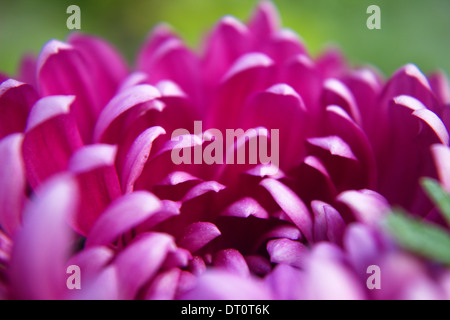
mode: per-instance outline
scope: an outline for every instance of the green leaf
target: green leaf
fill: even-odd
[[[430,198],[438,208],[440,212],[450,227],[450,196],[441,186],[438,181],[430,178],[421,178],[421,184],[424,189]]]
[[[387,216],[387,225],[390,230],[401,246],[408,250],[427,258],[450,266],[450,234],[444,229],[436,225],[419,220],[409,216],[400,210],[396,210]]]

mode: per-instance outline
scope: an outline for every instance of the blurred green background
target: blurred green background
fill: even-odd
[[[283,26],[294,30],[302,37],[311,54],[315,56],[329,44],[338,44],[346,54],[353,65],[364,63],[374,64],[386,77],[403,64],[410,62],[417,64],[425,73],[438,68],[450,73],[450,0],[274,0],[281,17]],[[70,16],[66,12],[66,8],[73,3],[81,7],[81,31],[98,35],[104,37],[120,50],[131,65],[147,34],[156,23],[164,21],[172,25],[191,47],[198,47],[205,34],[222,15],[231,14],[246,22],[258,0],[131,0],[125,1],[111,0],[81,1],[69,0],[47,1],[25,0],[8,1],[0,0],[0,71],[14,75],[21,55],[26,52],[33,52],[37,54],[44,43],[51,38],[63,40],[67,37],[66,19]],[[365,11],[370,4],[377,4],[381,9],[381,30],[368,30],[365,22],[369,16]]]

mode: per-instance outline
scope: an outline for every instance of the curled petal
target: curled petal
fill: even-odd
[[[76,216],[71,217],[71,226],[78,232],[86,236],[98,217],[109,203],[121,195],[121,190],[114,164],[118,147],[104,144],[92,144],[79,149],[71,158],[68,165],[68,169],[76,175],[77,179],[82,195],[80,203],[80,207]]]
[[[450,151],[449,147],[444,145],[439,144],[435,144],[431,146],[431,150],[436,167],[439,179],[443,186],[446,191],[450,193]]]
[[[23,138],[23,134],[17,133],[8,136],[0,140],[0,157],[1,161],[0,170],[0,225],[2,230],[13,236],[20,226],[22,217],[22,210],[25,200],[25,190],[26,184],[24,163],[22,157],[21,151]]]
[[[207,222],[198,222],[190,225],[185,229],[184,234],[178,242],[178,245],[187,249],[191,252],[195,252],[203,247],[214,239],[221,235],[220,231],[214,224]]]
[[[78,192],[76,183],[71,177],[64,175],[53,178],[39,188],[34,199],[25,209],[23,227],[16,233],[10,267],[10,279],[14,297],[18,299],[62,299],[66,285],[65,277],[66,272],[65,265],[69,252],[71,239],[71,234],[65,223],[67,216],[73,213],[76,207]]]
[[[252,17],[248,25],[254,39],[253,42],[257,45],[261,42],[267,40],[275,31],[279,29],[280,23],[278,13],[276,8],[271,1],[261,1],[254,12]]]
[[[314,238],[316,242],[325,240],[329,240],[334,243],[341,244],[342,238],[346,225],[344,220],[337,210],[331,206],[323,202],[319,201],[313,201],[311,204],[314,215]]]
[[[215,254],[213,262],[213,266],[217,268],[221,268],[240,275],[245,277],[250,275],[248,266],[244,258],[240,252],[234,249],[226,249],[220,251]]]
[[[312,242],[312,231],[313,225],[310,212],[300,198],[291,190],[279,181],[270,178],[262,180],[260,184],[269,192],[275,201],[291,220],[301,231],[308,241],[308,242]]]
[[[159,91],[153,86],[144,84],[140,85],[136,85],[121,91],[107,104],[99,116],[94,131],[94,141],[101,141],[107,138],[103,136],[107,134],[107,130],[117,118],[128,110],[154,100],[160,97]],[[147,108],[158,108],[158,104],[149,104]]]
[[[155,276],[151,284],[147,290],[143,298],[145,300],[170,300],[174,299],[177,291],[181,270],[177,268],[173,268],[162,272]]]
[[[202,275],[198,279],[194,286],[179,297],[179,299],[186,300],[202,300],[206,299],[211,300],[269,300],[273,297],[267,286],[262,282],[254,278],[244,277],[225,271],[213,270],[215,271],[207,271]]]
[[[267,250],[270,256],[270,261],[273,263],[281,263],[290,265],[301,268],[304,266],[305,257],[308,255],[309,251],[305,245],[300,242],[287,239],[276,239],[270,240],[267,244]]]
[[[112,202],[98,218],[87,236],[86,247],[97,245],[107,245],[114,240],[120,235],[144,221],[161,210],[161,202],[153,194],[143,191],[137,191],[121,197]]]
[[[38,96],[34,89],[29,85],[12,79],[8,79],[0,84],[0,138],[1,138],[11,133],[24,131],[28,114],[31,108],[38,98]]]
[[[282,300],[298,300],[307,298],[304,291],[304,281],[305,276],[303,272],[298,269],[287,264],[278,264],[273,270],[273,271],[266,276],[264,280],[270,287],[276,298]]]
[[[144,166],[148,159],[150,152],[152,148],[153,141],[160,135],[165,134],[165,130],[161,127],[157,126],[158,127],[152,127],[148,129],[139,135],[133,143],[131,147],[126,156],[123,167],[121,171],[121,180],[122,188],[123,192],[128,193],[132,191],[134,184],[142,172]]]
[[[28,179],[31,186],[35,188],[47,178],[56,173],[67,169],[68,162],[71,155],[83,145],[77,126],[73,118],[69,112],[75,98],[74,96],[50,96],[39,99],[32,108],[28,119],[22,149]]]
[[[382,218],[388,211],[390,207],[386,199],[381,195],[374,191],[370,190],[351,190],[340,193],[337,198],[338,201],[346,205],[351,211],[356,220],[364,223],[371,224],[375,224],[379,223]]]
[[[250,216],[254,216],[263,219],[267,219],[269,216],[267,212],[255,199],[249,197],[245,197],[228,206],[221,214],[225,216],[231,216],[244,218],[248,218]]]
[[[358,106],[352,93],[346,85],[342,82],[336,79],[327,79],[324,83],[324,89],[322,95],[322,102],[324,106],[335,105],[339,106],[344,109],[347,113],[351,115],[352,119],[359,125],[363,124],[362,123],[361,115]]]
[[[133,299],[141,287],[154,276],[164,261],[168,253],[175,249],[173,238],[165,234],[155,233],[144,233],[140,235],[121,252],[118,255],[114,261],[114,265],[117,266],[119,291],[120,293],[120,299]]]

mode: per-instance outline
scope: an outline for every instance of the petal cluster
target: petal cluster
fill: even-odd
[[[0,298],[13,299],[450,299],[450,272],[442,265],[436,265],[401,250],[383,227],[383,220],[395,205],[422,219],[432,219],[436,210],[418,183],[422,177],[436,178],[450,192],[450,168],[449,129],[450,91],[443,73],[425,75],[413,64],[405,65],[386,80],[373,66],[351,67],[337,48],[331,48],[318,57],[312,57],[297,34],[281,27],[276,10],[270,2],[262,2],[246,24],[228,15],[216,23],[205,40],[201,53],[188,48],[168,25],[156,26],[144,43],[132,68],[128,67],[118,52],[103,39],[83,34],[71,34],[65,43],[54,39],[45,44],[36,60],[25,58],[22,76],[0,79]],[[279,171],[266,164],[174,164],[170,154],[206,149],[212,141],[192,134],[180,144],[170,138],[173,131],[181,128],[193,133],[195,121],[202,121],[204,132],[215,127],[219,130],[265,128],[257,134],[279,129]],[[82,275],[81,290],[70,290],[66,284],[68,266],[79,265]],[[371,290],[367,284],[369,266],[378,265],[383,272],[382,290]],[[225,153],[248,149],[251,141],[245,140],[233,144]]]

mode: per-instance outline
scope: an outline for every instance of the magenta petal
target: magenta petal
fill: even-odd
[[[427,109],[420,109],[422,110],[417,110],[412,113],[412,115],[423,121],[423,124],[429,127],[436,136],[439,142],[444,143],[442,144],[449,145],[449,134],[444,124],[440,118],[436,114],[431,111]]]
[[[442,105],[449,104],[450,102],[450,85],[447,77],[445,73],[441,71],[436,71],[429,76],[429,82],[431,87],[439,100],[440,104]]]
[[[214,103],[208,116],[208,127],[216,128],[225,132],[225,129],[235,128],[236,120],[240,115],[246,100],[251,93],[265,89],[275,82],[274,71],[274,61],[264,54],[257,52],[251,52],[243,55],[237,59],[229,69],[222,79],[214,99]]]
[[[90,229],[104,209],[110,202],[121,195],[121,189],[114,164],[116,158],[117,146],[98,144],[93,144],[84,147],[75,152],[71,158],[68,165],[68,170],[76,175],[82,196],[80,200],[80,206],[77,215],[72,217],[70,221],[73,228],[78,232],[84,235],[88,234]]]
[[[43,48],[38,58],[37,65],[38,79],[39,89],[42,96],[57,95],[74,95],[77,97],[71,112],[77,121],[78,126],[84,142],[89,142],[91,138],[93,125],[103,105],[94,89],[97,85],[96,80],[91,71],[91,67],[86,59],[79,51],[69,44],[54,40],[50,40]]]
[[[280,25],[278,13],[276,8],[271,1],[267,1],[260,2],[248,24],[253,37],[253,41],[255,45],[259,45],[262,42],[267,40],[275,31],[279,29]]]
[[[301,96],[309,113],[312,115],[313,119],[317,119],[319,115],[319,99],[321,95],[322,87],[322,80],[318,71],[313,61],[307,55],[301,54],[287,60],[281,67],[280,76],[282,81],[291,85],[294,90]]]
[[[254,216],[262,219],[266,219],[270,216],[265,209],[259,204],[259,202],[252,198],[248,197],[244,197],[228,206],[221,214],[225,216],[231,216],[244,218],[248,218],[250,216]]]
[[[380,98],[382,108],[388,108],[388,104],[391,99],[397,96],[406,95],[413,97],[420,101],[430,110],[436,112],[437,100],[431,89],[429,82],[425,75],[420,71],[416,65],[412,64],[408,64],[396,71],[384,88]]]
[[[267,250],[270,256],[270,261],[273,263],[278,263],[287,264],[296,267],[302,268],[304,265],[305,257],[307,257],[309,253],[307,247],[300,242],[287,239],[276,239],[270,240],[267,244]]]
[[[243,277],[226,271],[221,271],[215,270],[213,271],[208,271],[199,277],[193,288],[192,288],[180,296],[179,299],[186,300],[271,300],[273,297],[268,287],[262,282],[257,279],[247,277]]]
[[[279,148],[280,152],[279,159],[280,163],[279,165],[282,170],[286,171],[299,164],[304,153],[304,140],[309,131],[308,124],[309,118],[302,98],[288,84],[281,83],[272,86],[263,92],[254,95],[242,111],[241,116],[244,129],[260,127],[260,126],[270,130],[274,129],[279,131]],[[294,121],[295,126],[291,125]],[[289,146],[297,146],[294,148]]]
[[[328,240],[339,245],[341,244],[342,238],[346,225],[344,220],[337,210],[331,206],[321,201],[312,201],[311,205],[314,216],[314,238],[316,242]]]
[[[168,253],[175,249],[173,238],[165,234],[155,233],[144,233],[139,236],[121,252],[119,253],[114,262],[117,267],[118,274],[120,299],[131,299],[135,298],[138,291],[142,286],[154,276],[164,261]]]
[[[68,40],[71,45],[83,55],[90,67],[91,74],[95,77],[96,93],[101,98],[99,104],[103,107],[115,93],[119,85],[126,76],[128,71],[124,60],[107,42],[99,38],[78,33],[72,33]]]
[[[10,236],[14,235],[20,226],[22,217],[22,210],[25,200],[25,189],[26,185],[25,170],[21,152],[22,147],[23,135],[19,133],[15,133],[8,136],[0,140],[0,157],[1,161],[0,170],[0,223],[1,229],[8,233]]]
[[[161,210],[161,202],[153,194],[143,191],[137,191],[121,197],[112,202],[99,217],[91,229],[87,237],[86,247],[97,245],[107,245],[125,232],[143,222],[151,216]]]
[[[312,242],[313,238],[312,234],[313,224],[310,212],[300,198],[295,193],[282,183],[276,180],[270,178],[262,180],[260,184],[269,192],[275,201],[286,214],[294,224],[298,227],[309,242]]]
[[[281,63],[295,56],[307,54],[306,50],[302,41],[299,37],[294,31],[287,29],[281,29],[275,33],[267,43],[264,51],[277,62]]]
[[[82,276],[83,282],[87,281],[88,282],[94,281],[94,278],[100,275],[104,268],[113,260],[114,256],[113,250],[103,246],[97,246],[84,249],[75,255],[71,257],[67,265],[74,265],[79,266]]]
[[[83,289],[77,292],[73,295],[73,299],[78,300],[119,300],[120,298],[118,271],[116,265],[110,265],[101,271],[99,275],[87,283]]]
[[[166,133],[162,127],[156,126],[148,129],[138,136],[128,151],[121,171],[121,182],[123,193],[133,192],[134,184],[142,172],[147,161],[152,147],[153,141],[159,136]]]
[[[128,110],[132,108],[160,97],[159,91],[155,87],[144,84],[142,85],[138,85],[125,89],[117,94],[105,107],[98,118],[95,126],[93,140],[99,142],[105,139],[104,135],[107,134],[107,130],[113,122],[117,118]],[[158,105],[151,105],[150,107],[156,108]]]
[[[38,189],[35,197],[25,209],[23,227],[16,234],[11,258],[10,273],[11,288],[13,288],[13,296],[18,299],[61,299],[66,286],[66,271],[65,266],[71,239],[71,234],[65,223],[68,215],[72,214],[75,210],[78,195],[76,183],[69,176],[57,176]]]
[[[154,278],[151,284],[145,293],[143,300],[173,300],[175,297],[177,291],[181,270],[177,268],[173,268],[168,270],[167,270],[160,273]]]
[[[336,105],[344,109],[352,118],[358,125],[361,125],[362,123],[361,115],[359,109],[352,92],[349,89],[344,83],[336,79],[327,79],[324,83],[324,87],[322,95],[322,103],[325,108],[330,105]]]
[[[431,146],[431,150],[437,171],[439,179],[445,190],[450,193],[450,148],[447,146],[439,144],[435,144]]]
[[[320,249],[325,243],[316,245],[308,260],[305,268],[306,272],[305,282],[304,284],[307,298],[314,300],[362,300],[366,298],[363,286],[347,266],[330,256],[320,254]]]
[[[78,129],[73,117],[69,112],[75,97],[71,96],[49,96],[39,99],[32,108],[28,118],[22,150],[27,172],[27,177],[31,187],[35,188],[47,178],[53,174],[67,169],[69,159],[73,153],[83,145]]]
[[[29,111],[38,98],[38,96],[34,89],[29,85],[12,79],[8,79],[0,84],[0,138],[1,138],[11,133],[18,132],[24,132],[26,121]]]
[[[213,261],[213,267],[218,268],[225,269],[229,271],[245,277],[250,275],[249,269],[245,259],[240,252],[234,249],[223,249],[225,250],[218,251],[215,255]]]
[[[357,223],[349,226],[345,232],[344,241],[344,246],[351,262],[357,273],[361,278],[365,278],[367,274],[366,271],[368,266],[379,263],[379,255],[381,251],[379,247],[373,231],[367,226],[362,224]]]
[[[204,55],[203,66],[205,81],[208,85],[211,83],[215,84],[220,80],[228,69],[238,57],[248,51],[249,47],[249,32],[247,28],[242,22],[231,16],[226,16],[220,20],[210,35],[206,42],[206,49]]]
[[[179,246],[187,249],[192,252],[199,250],[214,239],[221,235],[220,231],[214,224],[207,222],[198,222],[190,225],[186,228],[182,237],[177,241]]]
[[[305,274],[297,268],[286,264],[278,264],[273,270],[273,271],[266,276],[264,280],[271,288],[274,293],[276,299],[285,300],[298,300],[307,298],[304,289]]]
[[[388,211],[390,207],[386,199],[381,195],[374,191],[370,190],[350,190],[343,192],[337,196],[337,200],[342,203],[346,205],[351,211],[356,220],[364,223],[371,224],[371,225],[380,223],[380,222],[384,216]]]

